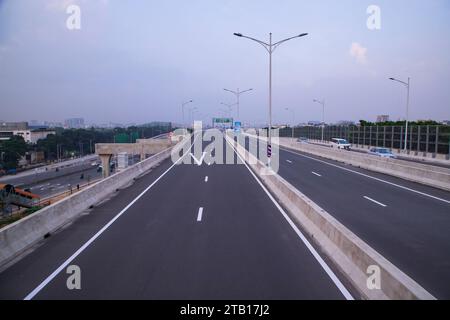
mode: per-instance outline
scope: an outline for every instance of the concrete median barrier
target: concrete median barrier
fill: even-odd
[[[4,265],[38,242],[42,240],[46,235],[55,231],[76,218],[84,211],[107,197],[118,189],[127,185],[135,178],[146,172],[157,165],[164,160],[170,157],[172,146],[143,161],[105,179],[89,187],[39,211],[0,230],[0,266]]]
[[[242,146],[234,142],[231,138],[227,137],[228,142],[234,145],[237,151],[283,206],[296,224],[305,232],[320,250],[333,262],[336,267],[358,291],[362,299],[416,299],[432,300],[436,299],[423,288],[368,245],[338,221],[277,174],[267,175],[265,165],[251,154]],[[372,270],[379,270],[379,287],[374,287],[368,284],[371,280]]]

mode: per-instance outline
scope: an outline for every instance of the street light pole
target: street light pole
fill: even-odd
[[[182,103],[182,119],[183,123],[182,124],[184,128],[185,125],[185,114],[184,109],[186,105],[191,103],[194,101],[192,100]]]
[[[324,135],[325,119],[325,100],[322,101],[314,99],[313,101],[322,105],[322,135],[321,133],[322,139],[322,143],[324,140]]]
[[[239,120],[240,116],[240,96],[241,94],[249,92],[253,90],[254,89],[250,89],[242,91],[241,92],[239,88],[238,87],[237,91],[229,90],[230,89],[225,89],[223,90],[232,93],[236,96],[237,100],[237,104],[236,102],[237,108],[237,120]]]
[[[190,125],[192,124],[193,126],[193,113],[197,111],[197,107],[192,107],[194,108],[190,108],[189,111],[189,119]]]
[[[271,141],[272,119],[272,55],[276,48],[283,43],[288,41],[292,39],[299,38],[308,35],[308,33],[304,33],[279,41],[275,43],[272,43],[272,33],[269,33],[269,43],[266,43],[260,40],[250,37],[244,35],[240,33],[234,33],[235,36],[249,39],[258,43],[263,46],[266,51],[268,52],[269,56],[269,119],[268,142],[268,147],[271,147]],[[270,157],[268,157],[268,166],[270,166]]]
[[[272,34],[270,31],[269,38],[269,49],[270,47],[269,54],[269,121],[268,140],[268,144],[271,151],[272,141],[271,137],[272,123],[272,55],[273,51],[272,38]],[[268,161],[268,166],[270,166],[270,163],[271,159],[269,156]]]
[[[405,138],[404,148],[405,152],[407,150],[408,136],[408,131],[409,117],[409,113],[410,93],[410,78],[409,76],[407,82],[403,81],[393,78],[389,78],[389,80],[395,81],[400,83],[404,85],[407,89],[406,114],[406,119]]]
[[[228,115],[231,119],[232,107],[238,104],[229,104],[221,102],[221,105],[223,105],[227,107],[228,109]]]

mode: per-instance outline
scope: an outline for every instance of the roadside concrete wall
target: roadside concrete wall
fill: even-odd
[[[432,300],[436,299],[412,279],[405,274],[368,245],[338,221],[277,174],[267,174],[265,165],[248,152],[243,146],[235,144],[233,140],[227,137],[228,142],[234,145],[237,151],[259,177],[271,192],[287,210],[292,219],[333,262],[340,271],[352,284],[358,291],[363,299],[373,299],[377,300],[388,299],[419,299]],[[370,266],[376,266],[380,269],[381,288],[372,290],[367,287],[368,275],[367,271]]]
[[[360,153],[352,152],[303,143],[293,143],[291,138],[280,138],[280,146],[337,161],[353,165],[357,167],[394,176],[411,181],[450,191],[450,169],[446,168],[396,159],[384,159]]]
[[[123,143],[100,143],[95,145],[95,150],[97,155],[108,154],[116,154],[125,152],[125,153],[137,155],[148,154],[155,154],[171,146],[171,141],[168,139],[160,139],[162,140],[154,139],[140,139],[135,143],[129,143],[131,144]]]
[[[144,173],[162,161],[170,157],[172,147],[165,150],[149,158],[103,180],[89,187],[39,211],[0,230],[0,266],[4,265],[16,257],[21,253],[36,243],[43,239],[46,234],[51,233],[60,228],[77,217],[85,210],[94,205],[114,192],[118,189],[128,184],[136,177]]]

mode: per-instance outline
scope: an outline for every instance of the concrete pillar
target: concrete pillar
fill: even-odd
[[[101,160],[103,171],[102,169],[103,177],[104,178],[105,178],[109,177],[110,173],[110,162],[112,155],[113,154],[100,154],[99,156]]]

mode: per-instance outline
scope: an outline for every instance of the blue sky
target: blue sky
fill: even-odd
[[[290,122],[291,114],[285,111],[286,107],[296,110],[296,122],[321,119],[320,106],[313,103],[312,99],[326,99],[326,121],[374,119],[379,114],[389,114],[394,121],[405,116],[405,88],[386,79],[392,76],[404,79],[411,76],[411,119],[450,119],[450,36],[450,2],[446,0],[384,0],[301,1],[233,0],[221,1],[79,0],[0,0],[0,120],[10,121],[34,119],[60,121],[65,118],[82,116],[90,123],[140,123],[154,120],[181,121],[181,102],[193,98],[199,111],[196,117],[205,120],[220,114],[221,102],[232,103],[235,98],[221,89],[254,88],[253,92],[241,98],[241,119],[246,122],[266,123],[267,118],[268,74],[268,55],[258,44],[232,36],[233,31],[266,40],[270,31],[277,40],[308,31],[309,37],[293,40],[279,47],[273,56],[273,94],[274,116],[276,122]],[[66,7],[75,3],[81,7],[81,30],[70,31],[66,27]],[[369,30],[366,25],[368,5],[378,5],[381,10],[381,30]],[[363,49],[359,59],[349,53],[352,43]]]

